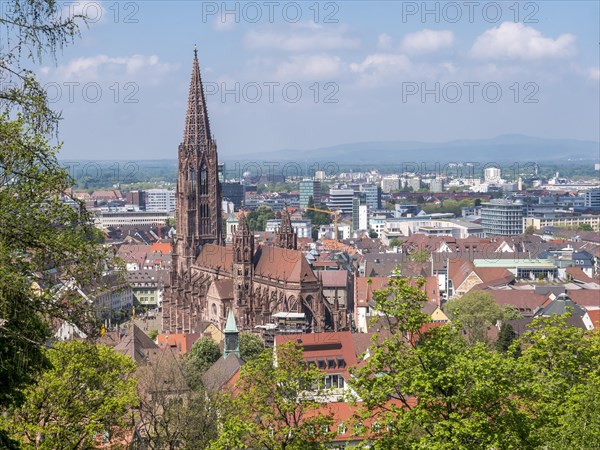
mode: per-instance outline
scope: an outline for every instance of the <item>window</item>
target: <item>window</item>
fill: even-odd
[[[325,378],[325,388],[328,389],[340,389],[344,387],[344,379],[342,375],[336,374],[334,375],[327,375]]]

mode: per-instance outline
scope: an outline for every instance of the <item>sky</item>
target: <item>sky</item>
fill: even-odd
[[[354,142],[390,140],[440,142],[457,139],[489,138],[504,134],[523,134],[536,137],[600,140],[599,1],[484,2],[316,1],[298,2],[274,1],[242,2],[164,1],[76,1],[63,3],[63,13],[83,12],[90,18],[89,28],[83,28],[81,37],[59,54],[56,62],[46,58],[36,70],[55,108],[63,112],[59,138],[64,142],[60,155],[63,159],[174,159],[181,141],[194,50],[197,46],[212,128],[221,159],[241,157],[245,154],[280,150],[297,151]]]

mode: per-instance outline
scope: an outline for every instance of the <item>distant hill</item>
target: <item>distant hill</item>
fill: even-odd
[[[457,140],[441,143],[434,143],[411,141],[393,141],[349,143],[314,149],[302,150],[294,149],[229,156],[227,160],[243,159],[268,160],[298,160],[300,155],[302,160],[323,161],[342,161],[346,163],[394,163],[416,161],[464,162],[469,161],[487,162],[491,161],[506,162],[529,161],[555,161],[560,160],[569,161],[598,161],[600,157],[600,142],[569,139],[550,139],[533,137],[522,135],[503,135],[490,139]]]

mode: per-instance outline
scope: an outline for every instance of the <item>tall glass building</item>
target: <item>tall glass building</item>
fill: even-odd
[[[481,222],[486,236],[498,235],[505,236],[517,235],[523,233],[523,205],[520,201],[515,202],[504,200],[493,200],[489,202],[482,203],[481,214]]]

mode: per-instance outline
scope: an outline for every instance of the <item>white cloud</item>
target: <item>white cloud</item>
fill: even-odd
[[[454,43],[454,36],[453,32],[444,30],[438,31],[427,29],[405,35],[401,43],[401,47],[402,51],[413,54],[422,53],[429,53],[436,52],[442,49],[451,47]]]
[[[377,48],[381,50],[390,50],[392,46],[392,39],[388,34],[384,33],[383,33],[378,36]]]
[[[596,80],[596,81],[600,80],[600,68],[596,67],[594,68],[590,68],[589,71],[589,76],[592,80]]]
[[[177,66],[166,63],[161,63],[156,55],[147,56],[138,54],[130,56],[116,57],[112,57],[103,54],[90,57],[83,57],[72,60],[64,65],[60,65],[56,68],[44,67],[41,68],[41,74],[48,76],[53,76],[55,81],[86,81],[109,77],[118,78],[137,76],[146,78],[158,76],[174,70]]]
[[[276,32],[261,30],[253,30],[246,34],[244,41],[246,46],[255,49],[282,50],[295,52],[322,51],[344,49],[355,49],[359,47],[361,43],[360,39],[348,36],[346,27],[342,26],[325,28],[322,25],[311,22],[302,24],[293,24],[288,32]]]
[[[377,54],[368,55],[362,62],[349,64],[351,71],[357,73],[371,73],[390,74],[404,72],[410,69],[411,65],[410,60],[404,55],[385,53],[375,53]]]
[[[471,49],[471,55],[477,58],[486,59],[507,59],[536,60],[548,58],[562,58],[572,56],[575,52],[575,36],[568,33],[563,34],[555,39],[544,37],[541,32],[531,27],[528,27],[521,23],[503,22],[500,26],[489,29],[477,37]]]
[[[219,14],[215,19],[213,23],[213,28],[217,31],[230,31],[235,27],[236,23],[236,15],[232,14]]]
[[[319,55],[298,55],[292,56],[286,61],[279,64],[274,75],[279,79],[323,79],[336,77],[341,73],[342,67],[342,60],[338,57],[323,54]]]

